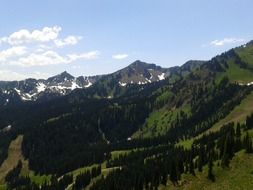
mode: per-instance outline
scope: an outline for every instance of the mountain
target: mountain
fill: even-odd
[[[0,81],[0,91],[1,105],[9,104],[15,102],[28,101],[45,100],[68,94],[76,89],[83,89],[88,88],[92,86],[97,82],[97,86],[103,86],[108,90],[107,96],[115,96],[112,93],[112,88],[117,88],[135,84],[142,85],[163,80],[174,75],[180,75],[180,67],[168,68],[163,68],[154,64],[149,64],[138,60],[128,66],[127,67],[108,75],[89,76],[88,77],[80,76],[76,78],[70,74],[65,71],[58,75],[49,78],[45,80],[43,79],[28,79],[20,81],[14,81],[10,82],[6,81]],[[194,69],[202,63],[197,61],[191,61],[181,68],[185,71],[190,71]],[[100,89],[96,89],[96,91],[103,91]],[[110,87],[105,87],[108,83]],[[105,96],[107,95],[99,95],[101,96]]]
[[[253,43],[251,42],[242,46],[234,48],[228,51],[216,56],[210,60],[202,63],[200,62],[199,67],[191,72],[175,84],[171,89],[164,92],[158,98],[156,104],[162,105],[159,109],[155,110],[146,120],[142,128],[133,135],[135,137],[147,137],[159,135],[166,133],[170,127],[177,124],[177,118],[180,112],[185,113],[189,118],[193,117],[195,121],[201,117],[196,115],[199,110],[202,118],[206,112],[206,119],[213,119],[210,112],[207,115],[208,105],[213,107],[210,102],[212,101],[221,101],[222,97],[216,96],[217,100],[214,100],[214,97],[210,98],[210,96],[216,92],[212,90],[217,87],[220,82],[226,82],[233,84],[237,84],[243,88],[246,86],[251,88],[253,80],[253,55],[252,57],[253,49]],[[220,102],[220,109],[224,109],[224,102]],[[188,63],[194,64],[190,61],[181,67],[188,67]],[[249,114],[252,109],[244,108],[248,110],[245,115]],[[232,92],[226,92],[226,96]],[[195,60],[194,63],[199,64]],[[165,103],[166,109],[163,106]],[[230,111],[231,108],[226,108]],[[237,97],[243,99],[244,97]],[[215,118],[218,116],[212,116]],[[206,102],[206,107],[204,107]]]
[[[138,60],[136,61],[127,67],[112,74],[119,80],[119,84],[122,86],[124,86],[128,84],[145,84],[158,81],[160,80],[164,80],[165,78],[169,76],[169,69],[166,69],[159,66],[157,66],[154,64],[148,64]]]
[[[2,93],[8,95],[11,91],[15,90],[16,92],[20,97],[23,101],[35,100],[39,99],[45,95],[51,94],[52,96],[56,96],[65,95],[77,88],[87,88],[90,86],[100,78],[100,76],[86,77],[81,76],[76,78],[71,75],[65,71],[65,72],[62,73],[58,75],[51,77],[46,80],[40,79],[39,80],[33,79],[28,79],[20,81],[16,81],[8,82],[9,81],[0,82],[0,88]]]
[[[166,78],[171,81],[175,78],[179,78],[182,77],[188,73],[198,68],[203,64],[206,62],[204,61],[192,60],[187,62],[180,67],[178,66],[173,67],[169,68],[163,68],[154,64],[148,64],[139,60],[137,60],[131,64],[127,67],[112,74],[114,77],[118,79],[119,83],[121,86],[125,86],[129,84],[145,84],[149,83],[156,82],[163,80]]]
[[[209,61],[190,61],[181,66],[166,69],[158,66],[137,61],[118,71],[94,79],[88,78],[92,85],[87,88],[78,88],[72,92],[71,88],[74,82],[79,85],[76,78],[66,72],[46,80],[44,84],[54,86],[63,85],[71,91],[53,98],[47,98],[43,101],[25,101],[21,103],[12,103],[0,107],[0,161],[3,165],[0,170],[9,173],[6,178],[8,189],[19,187],[30,189],[66,189],[80,189],[85,188],[94,190],[105,189],[171,189],[175,188],[184,189],[203,189],[203,187],[215,187],[219,184],[225,184],[234,189],[233,179],[228,181],[226,177],[235,172],[242,175],[237,177],[239,186],[253,188],[253,183],[249,180],[243,180],[244,176],[248,179],[252,178],[252,158],[253,110],[253,43],[251,42],[242,46],[235,48],[216,56]],[[14,143],[19,151],[17,155],[22,155],[20,163],[15,159],[15,168],[6,169],[6,162],[12,159],[8,153],[12,153]],[[4,102],[8,95],[14,99],[20,99],[14,86],[1,94],[4,98],[0,100]],[[37,186],[33,178],[39,178],[41,182]],[[31,80],[30,84],[37,84],[36,81]]]

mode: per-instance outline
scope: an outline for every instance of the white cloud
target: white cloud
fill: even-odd
[[[119,60],[124,59],[128,57],[128,54],[115,54],[117,55],[113,55],[112,58],[114,59],[118,59]]]
[[[100,52],[98,51],[91,51],[91,52],[79,54],[70,54],[66,56],[72,61],[71,62],[75,61],[79,59],[84,59],[88,60],[97,59],[100,54]]]
[[[13,47],[12,47],[8,49],[1,51],[0,52],[0,62],[6,61],[9,58],[11,58],[23,55],[27,53],[27,48],[23,46],[15,46]]]
[[[16,72],[8,70],[0,70],[1,81],[2,80],[6,81],[11,80],[22,80],[25,76]]]
[[[66,56],[63,56],[54,51],[45,51],[47,52],[37,53],[32,53],[26,56],[20,57],[20,58],[16,60],[12,60],[5,62],[1,62],[1,59],[0,62],[3,65],[15,65],[24,67],[43,66],[51,65],[68,64],[74,62],[78,60],[86,60],[97,59],[99,55],[99,52],[97,51],[93,51],[85,53],[79,54],[70,54]]]
[[[13,65],[17,65],[25,67],[38,66],[54,65],[61,64],[65,64],[66,62],[66,60],[61,56],[57,53],[53,51],[46,51],[41,54],[37,53],[33,53],[29,55],[26,57],[22,57],[15,61],[13,61],[9,62]]]
[[[62,47],[68,45],[75,45],[83,38],[80,36],[76,36],[70,35],[72,36],[69,36],[62,40],[60,39],[56,39],[54,42],[57,47]]]
[[[62,30],[62,28],[58,26],[51,27],[45,27],[40,30],[35,30],[31,31],[26,29],[22,29],[7,36],[0,38],[0,46],[2,43],[9,48],[0,51],[0,65],[4,66],[13,65],[24,67],[42,66],[51,65],[68,64],[82,59],[87,60],[97,59],[99,56],[99,51],[95,51],[85,52],[79,54],[74,52],[70,54],[70,53],[65,51],[61,51],[59,48],[70,45],[75,45],[83,38],[80,36],[70,35],[63,39],[59,38],[59,35]]]
[[[18,45],[30,43],[35,43],[35,42],[39,43],[43,43],[51,41],[57,39],[60,31],[61,31],[61,27],[57,26],[53,26],[55,27],[45,27],[41,30],[36,30],[30,31],[26,29],[22,29],[18,31],[13,33],[10,35],[6,37],[2,37],[0,40],[1,43],[8,43],[11,45]]]
[[[239,43],[247,41],[246,40],[242,38],[225,38],[221,40],[215,40],[211,42],[210,41],[210,45],[215,46],[223,46],[229,44],[234,44]]]
[[[39,43],[40,46],[46,46],[45,43],[49,43],[50,42],[56,45],[56,47],[63,47],[69,45],[76,45],[82,38],[82,36],[80,36],[70,35],[63,39],[59,38],[60,33],[62,30],[62,28],[58,26],[54,26],[52,27],[45,27],[40,30],[35,29],[37,30],[30,31],[26,29],[22,29],[13,33],[8,36],[7,36],[0,38],[0,44],[5,43],[6,43],[13,46],[18,45],[35,43]]]
[[[3,43],[7,43],[8,42],[8,38],[7,37],[4,37],[0,38],[0,45]]]
[[[14,71],[8,70],[0,70],[0,80],[7,81],[19,80],[23,80],[29,78],[34,78],[39,79],[44,78],[44,79],[49,77],[49,74],[45,73],[37,72],[35,72],[27,74],[22,74]]]
[[[37,53],[41,53],[46,51],[46,50],[42,48],[38,48],[34,51]]]

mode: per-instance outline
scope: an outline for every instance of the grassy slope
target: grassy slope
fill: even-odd
[[[28,165],[28,160],[22,160],[22,162],[23,166],[21,171],[21,175],[25,176],[29,176],[32,182],[37,183],[35,184],[41,185],[45,183],[46,181],[50,181],[51,175],[36,175],[33,171],[29,170]]]
[[[147,118],[143,128],[135,133],[133,136],[134,138],[136,137],[140,137],[147,138],[145,137],[155,136],[159,134],[160,133],[165,133],[167,128],[166,125],[168,125],[175,117],[176,111],[167,111],[166,109],[163,109],[159,110],[152,112],[148,118]]]
[[[219,129],[220,129],[221,126],[230,122],[240,122],[240,123],[245,121],[247,116],[251,114],[253,111],[253,92],[247,96],[239,105],[235,107],[235,109],[230,112],[225,118],[221,120],[213,126],[210,130],[215,131]]]
[[[22,154],[21,146],[22,144],[23,136],[21,135],[16,138],[16,139],[12,141],[9,147],[8,156],[7,158],[1,166],[0,169],[0,180],[1,178],[0,185],[0,190],[5,190],[6,186],[4,182],[4,178],[8,172],[16,166],[19,160],[23,161],[22,162],[22,166],[21,175],[25,176],[29,176],[31,180],[35,183],[40,185],[44,183],[46,181],[50,181],[50,176],[45,175],[41,176],[39,175],[35,175],[33,171],[30,170],[28,164],[28,160],[25,160]],[[90,166],[76,169],[71,172],[69,172],[69,174],[73,174],[74,179],[75,179],[77,175],[85,171],[89,170],[93,167],[98,165],[99,164],[95,164]],[[102,171],[102,175],[101,175],[92,181],[94,181],[98,179],[103,175],[104,176],[109,175],[107,174],[115,168],[106,168],[106,161],[101,164]],[[112,159],[116,158],[117,157],[122,154],[127,154],[131,151],[129,150],[124,150],[120,151],[114,151],[110,154],[112,154]],[[71,189],[71,187],[67,189]]]
[[[133,136],[134,138],[141,137],[145,137],[156,136],[159,134],[163,134],[167,131],[170,124],[175,118],[178,112],[182,110],[188,114],[190,114],[189,107],[190,106],[184,105],[185,106],[174,110],[169,110],[165,107],[159,110],[154,111],[147,119],[141,130],[137,131]],[[234,59],[229,59],[227,63],[229,68],[223,68],[227,71],[218,73],[217,72],[216,79],[217,84],[223,77],[227,76],[232,83],[236,82],[242,84],[246,84],[253,81],[253,72],[249,69],[245,68],[241,68],[238,64],[235,63]],[[243,103],[239,106],[230,114],[226,118],[222,120],[214,126],[214,129],[218,128],[222,125],[228,122],[233,121],[237,122],[243,120],[247,114],[253,111],[253,93],[251,96],[247,97]],[[241,47],[235,49],[235,51],[243,61],[253,68],[253,45],[249,45],[245,48]],[[166,91],[159,97],[157,101],[165,99],[169,100],[172,95]],[[204,72],[199,73],[203,78]],[[195,71],[196,74],[201,71]]]
[[[229,67],[227,68],[225,73],[221,73],[217,78],[218,81],[225,76],[228,76],[231,82],[236,82],[244,84],[246,84],[250,82],[253,82],[253,74],[252,70],[243,68],[242,69],[239,65],[235,64],[233,60],[229,60],[228,63]],[[252,44],[250,45],[245,46],[247,47],[242,47],[236,48],[234,49],[237,54],[241,59],[243,62],[247,63],[248,67],[252,69],[253,69],[253,46]]]
[[[207,133],[210,131],[217,131],[224,125],[230,122],[236,122],[234,123],[241,122],[239,123],[245,122],[247,116],[251,114],[253,111],[253,92],[252,92],[247,96],[246,96],[244,100],[242,100],[240,104],[233,109],[227,116],[215,124],[213,127],[203,133]],[[177,144],[183,146],[186,148],[190,148],[193,142],[194,138],[190,139],[181,141]],[[201,134],[199,136],[195,137],[196,139],[197,138],[203,135]]]
[[[181,186],[175,187],[170,183],[168,183],[167,187],[161,186],[160,190],[174,189],[179,190],[194,190],[198,189],[209,190],[227,190],[225,189],[234,190],[248,190],[253,189],[253,155],[244,153],[244,151],[239,151],[232,160],[230,164],[230,169],[223,169],[215,163],[214,168],[214,173],[216,180],[214,183],[207,179],[207,167],[205,167],[203,173],[197,172],[195,177],[189,174],[184,174],[182,177]]]
[[[91,187],[93,183],[100,179],[102,176],[105,177],[112,171],[119,167],[106,168],[106,162],[104,161],[101,165],[101,175],[97,176],[97,177],[92,179],[90,183],[85,189],[87,189],[87,190]],[[95,164],[93,165],[81,168],[79,168],[75,170],[68,173],[68,174],[72,174],[74,179],[75,180],[77,176],[78,175],[83,172],[88,171],[86,170],[91,170],[92,167],[99,166],[98,164]],[[124,150],[120,151],[115,151],[111,152],[112,156],[112,160],[113,159],[116,157],[117,157],[122,154],[127,154],[131,151],[127,150]],[[70,184],[67,189],[67,190],[71,190],[73,184]]]
[[[109,173],[119,167],[107,168],[106,167],[106,162],[104,161],[101,165],[101,175],[97,176],[96,178],[92,179],[90,185],[89,185],[84,189],[87,189],[88,190],[91,185],[96,181],[100,179],[102,176],[106,177]],[[69,174],[73,175],[74,181],[77,176],[78,175],[88,170],[90,170],[93,168],[91,167],[99,166],[99,164],[93,164],[93,165],[85,167],[79,168],[68,173]],[[113,159],[114,159],[120,156],[120,155],[124,155],[129,153],[133,150],[121,150],[119,151],[115,151],[111,152],[112,158]],[[73,184],[71,184],[67,189],[67,190],[71,190]]]
[[[189,115],[190,113],[190,106],[187,104],[186,104],[180,108],[176,108],[172,110],[169,109],[165,107],[161,109],[153,111],[146,120],[142,128],[135,133],[134,133],[132,137],[135,138],[141,137],[142,138],[146,138],[155,136],[162,135],[166,133],[170,127],[172,122],[174,122],[177,116],[177,115],[180,111],[184,111],[185,113]]]
[[[16,139],[12,141],[9,147],[8,153],[8,157],[7,158],[3,163],[0,168],[0,190],[5,189],[4,179],[7,173],[16,166],[19,160],[23,161],[22,162],[22,166],[21,175],[26,176],[30,175],[31,180],[37,184],[42,184],[46,181],[50,179],[50,176],[46,176],[46,175],[43,176],[35,175],[33,171],[29,170],[28,164],[28,160],[25,160],[22,154],[22,150],[21,149],[23,137],[22,135],[19,135]]]
[[[251,66],[253,66],[253,45],[247,45],[247,47],[245,48],[236,48],[235,50],[236,52],[244,62],[248,63]]]
[[[23,138],[23,136],[19,136],[13,141],[12,141],[9,147],[8,153],[8,157],[7,158],[3,163],[0,168],[0,183],[2,184],[4,183],[4,179],[7,173],[17,165],[19,160],[22,160],[21,145]]]
[[[253,72],[250,71],[250,70],[242,68],[240,68],[240,66],[236,64],[231,60],[227,62],[229,66],[227,70],[226,71],[226,72],[221,73],[218,75],[216,80],[218,81],[224,77],[225,76],[227,76],[231,82],[236,82],[244,84],[246,84],[253,81]]]

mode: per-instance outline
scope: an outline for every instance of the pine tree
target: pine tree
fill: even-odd
[[[201,172],[202,172],[202,158],[200,156],[198,159],[198,171]]]
[[[236,137],[239,138],[241,137],[241,127],[240,123],[238,123],[236,129]]]
[[[191,174],[195,176],[194,165],[193,160],[191,158],[190,163],[189,169]]]
[[[198,163],[197,167],[198,165],[198,171],[201,172],[202,172],[202,169],[204,161],[204,147],[202,146],[200,146],[199,151],[198,160],[197,165]]]
[[[209,179],[214,182],[215,181],[215,177],[213,173],[213,163],[211,157],[208,163],[208,179]]]
[[[174,161],[171,163],[170,179],[173,183],[174,185],[177,184],[178,178],[176,164]]]
[[[163,172],[161,182],[165,187],[167,183],[167,176],[166,172]]]
[[[248,131],[244,139],[244,146],[245,148],[247,153],[253,153],[252,140],[249,136],[249,135]]]
[[[253,126],[253,112],[251,115],[246,117],[246,123],[247,129],[251,129]]]
[[[229,135],[227,135],[224,143],[224,147],[223,154],[221,162],[221,165],[224,169],[224,167],[228,167],[229,166],[230,158],[230,154],[229,156],[231,148],[230,146],[229,148],[230,144],[229,143],[230,139]]]
[[[235,152],[239,151],[239,149],[240,151],[242,147],[241,138],[241,127],[240,123],[238,123],[236,128],[236,132],[235,145]]]

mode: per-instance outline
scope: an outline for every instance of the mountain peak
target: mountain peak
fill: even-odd
[[[48,78],[47,81],[52,82],[58,82],[56,83],[63,82],[69,80],[73,80],[74,78],[73,76],[66,71],[63,72],[55,76]]]
[[[133,64],[137,64],[144,63],[144,62],[140,60],[137,60],[132,63]]]
[[[69,79],[73,79],[74,77],[66,71],[63,72],[58,75],[64,77],[65,77]]]
[[[137,66],[143,66],[150,65],[148,63],[138,60],[134,61],[132,64],[128,65],[134,67]]]

